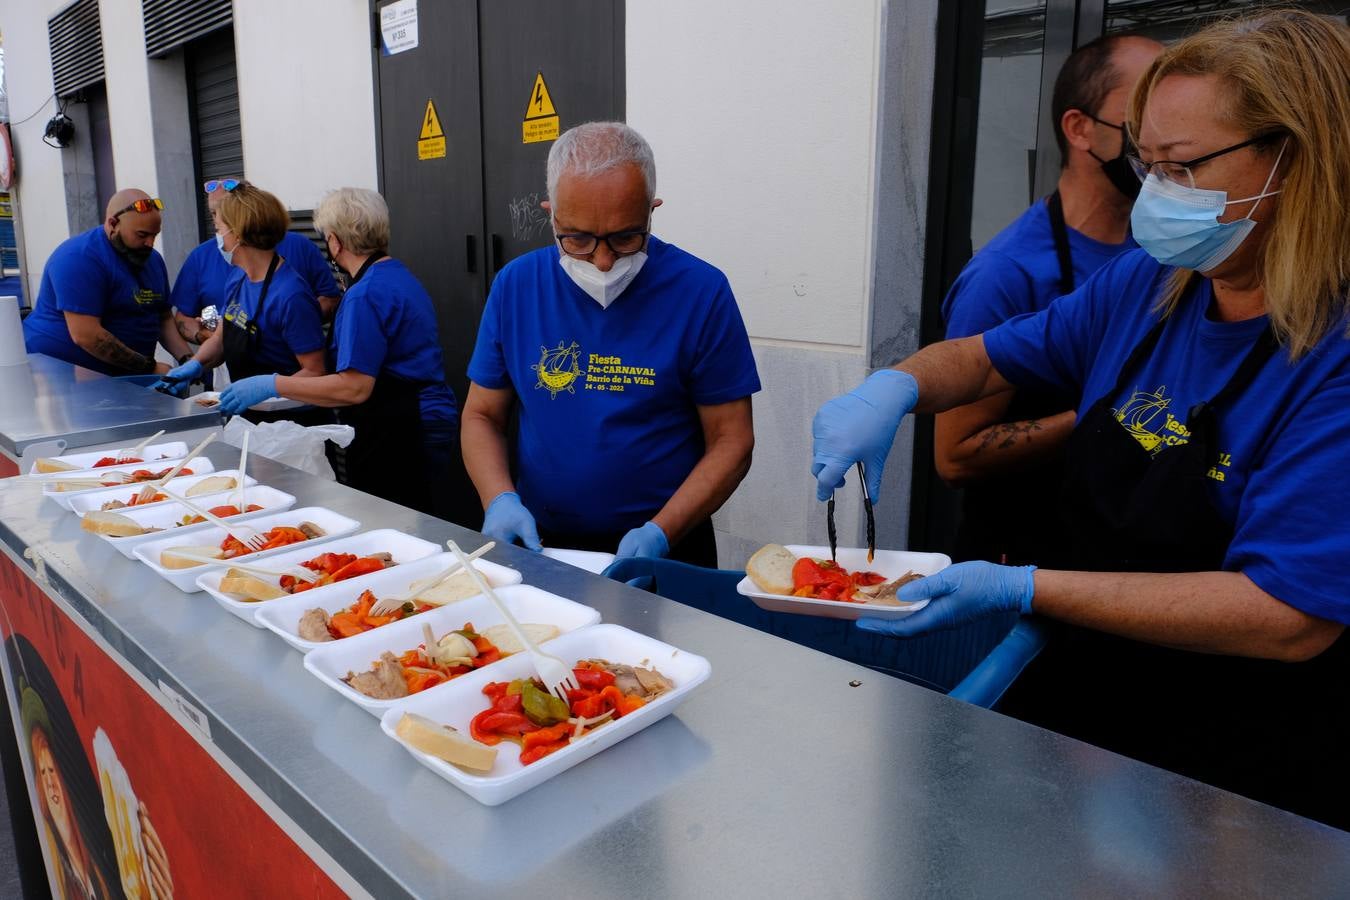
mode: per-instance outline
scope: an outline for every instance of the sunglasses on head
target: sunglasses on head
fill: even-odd
[[[114,214],[115,217],[133,211],[139,213],[148,213],[152,211],[164,209],[164,204],[162,200],[158,198],[151,198],[149,199],[139,199],[135,201],[130,205],[120,210]]]
[[[228,178],[222,179],[209,180],[204,183],[203,188],[204,192],[209,194],[222,187],[226,192],[232,192],[245,182],[239,179]]]

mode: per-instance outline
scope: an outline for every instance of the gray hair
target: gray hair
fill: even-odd
[[[313,215],[314,228],[322,235],[334,234],[349,252],[359,256],[387,250],[390,238],[390,219],[387,204],[378,192],[364,188],[344,187],[329,192],[320,202]]]
[[[654,155],[648,142],[634,129],[622,122],[590,122],[570,128],[557,139],[550,150],[547,163],[547,190],[550,198],[555,196],[558,183],[564,173],[588,177],[593,177],[626,165],[636,165],[642,173],[649,201],[656,197],[656,177]]]

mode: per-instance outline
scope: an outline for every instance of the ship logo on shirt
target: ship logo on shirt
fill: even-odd
[[[1166,424],[1176,420],[1169,414],[1160,419],[1171,403],[1171,399],[1165,396],[1165,386],[1160,386],[1155,392],[1145,392],[1137,389],[1119,409],[1112,410],[1115,417],[1130,435],[1148,452],[1156,453],[1165,442],[1162,432]]]
[[[561,341],[556,348],[541,347],[540,362],[530,367],[537,375],[536,389],[544,389],[550,392],[551,398],[555,398],[561,392],[575,393],[574,383],[580,376],[579,358],[580,348],[576,342],[564,345]]]

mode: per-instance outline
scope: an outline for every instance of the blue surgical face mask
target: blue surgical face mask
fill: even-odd
[[[1284,148],[1283,144],[1261,192],[1254,196],[1237,200],[1228,200],[1226,191],[1197,189],[1162,180],[1152,172],[1146,177],[1132,211],[1131,228],[1133,239],[1161,264],[1204,272],[1211,270],[1229,258],[1257,224],[1252,218],[1262,199],[1281,193],[1268,190],[1277,170]],[[1253,206],[1244,218],[1224,223],[1217,221],[1227,205],[1252,202]]]
[[[221,255],[227,263],[232,265],[232,259],[235,248],[227,251],[224,246],[224,237],[218,232],[215,237],[217,247]]]

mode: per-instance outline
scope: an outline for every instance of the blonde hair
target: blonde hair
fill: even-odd
[[[390,238],[390,221],[387,205],[383,197],[376,191],[352,187],[344,187],[329,192],[320,202],[314,213],[313,220],[315,228],[323,235],[334,234],[346,249],[359,257],[379,252],[387,252]]]
[[[221,220],[245,245],[263,250],[272,250],[284,237],[289,226],[289,216],[284,206],[275,195],[245,182],[228,192],[219,205],[217,212]]]
[[[1237,128],[1253,136],[1277,133],[1288,140],[1282,158],[1281,199],[1258,263],[1272,330],[1295,361],[1311,349],[1343,313],[1350,276],[1350,97],[1350,28],[1330,18],[1299,10],[1281,10],[1218,22],[1166,49],[1143,74],[1130,100],[1127,126],[1136,137],[1150,93],[1169,75],[1217,76],[1227,93],[1221,114]],[[1179,268],[1167,282],[1157,307],[1169,316],[1199,274]],[[1278,138],[1262,146],[1269,153],[1280,146]]]

